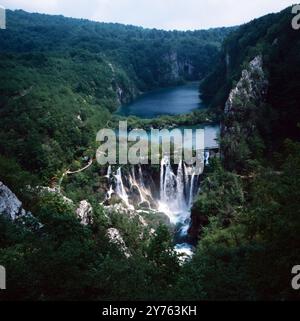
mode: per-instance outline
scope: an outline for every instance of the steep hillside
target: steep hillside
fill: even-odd
[[[300,47],[300,33],[292,28],[291,23],[293,16],[291,7],[279,13],[268,15],[244,25],[230,35],[225,41],[222,47],[221,56],[219,62],[214,70],[206,79],[202,85],[202,98],[214,108],[217,108],[221,115],[230,91],[240,79],[241,75],[241,71],[247,67],[249,62],[259,55],[261,55],[264,69],[269,83],[265,102],[270,108],[265,116],[264,133],[264,139],[269,146],[280,147],[282,140],[288,137],[299,139],[300,133],[297,123],[299,122],[300,116],[299,102],[300,100],[300,57],[299,53]]]
[[[200,239],[195,257],[185,272],[186,277],[179,287],[182,291],[182,297],[211,299],[256,300],[276,300],[299,299],[299,294],[290,287],[291,269],[300,258],[300,216],[299,209],[300,171],[299,114],[300,54],[300,32],[292,29],[291,24],[292,18],[291,7],[280,13],[269,15],[253,21],[241,27],[226,39],[222,49],[222,56],[216,68],[202,84],[203,97],[220,117],[222,130],[220,140],[222,157],[220,161],[212,161],[201,185],[201,190],[192,210],[192,226],[189,232]]]

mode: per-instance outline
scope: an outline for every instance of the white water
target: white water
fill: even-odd
[[[191,221],[190,214],[193,203],[194,197],[197,192],[199,187],[197,183],[198,182],[199,174],[194,167],[188,166],[183,162],[181,161],[177,169],[177,175],[174,174],[168,158],[163,158],[161,162],[160,185],[161,189],[160,191],[159,210],[165,213],[169,218],[171,222],[177,229],[177,233],[176,238],[179,239],[174,249],[179,254],[182,256],[182,260],[187,260],[192,256],[193,250],[193,246],[187,243],[186,240]]]
[[[108,166],[107,175],[105,177],[109,179],[110,179],[110,177],[112,173],[111,165]]]
[[[110,185],[110,187],[107,193],[107,200],[110,200],[112,195],[114,192],[112,185]]]
[[[119,167],[116,174],[114,176],[116,180],[116,194],[121,198],[128,208],[132,209],[134,208],[133,205],[130,205],[129,200],[129,198],[125,189],[123,182],[122,176],[121,167]]]
[[[209,165],[210,152],[209,151],[205,151],[204,156],[205,161],[205,165]]]
[[[183,262],[189,259],[193,256],[193,251],[191,245],[187,243],[179,243],[181,244],[176,244],[174,248],[175,252],[180,255],[181,259],[182,263]]]
[[[151,205],[149,201],[149,197],[151,200],[152,198],[150,191],[145,187],[142,170],[141,166],[139,164],[138,178],[136,178],[135,169],[134,165],[131,170],[131,174],[129,174],[129,181],[131,186],[135,186],[139,194],[140,200],[141,201],[137,204],[140,205],[143,203],[147,203],[148,204],[150,209],[151,209]]]
[[[197,191],[196,184],[196,178],[198,178],[195,168],[189,167],[182,161],[179,163],[176,176],[171,166],[168,158],[164,157],[161,162],[160,185],[160,193],[159,208],[169,217],[171,222],[175,225],[179,223],[185,225],[186,224],[190,214],[190,210],[192,206],[194,196]]]
[[[191,208],[193,204],[194,193],[195,177],[196,177],[195,173],[192,173],[192,175],[190,185],[189,201],[189,208]]]
[[[199,188],[198,180],[201,173],[196,172],[195,168],[186,164],[182,161],[178,164],[176,173],[171,165],[168,157],[164,157],[161,161],[160,168],[159,197],[155,198],[154,193],[145,181],[141,165],[133,166],[130,173],[123,175],[120,166],[114,175],[110,166],[106,176],[110,182],[113,177],[114,187],[110,184],[110,188],[107,194],[107,199],[111,198],[112,193],[116,193],[123,202],[126,207],[132,210],[137,206],[148,203],[150,210],[153,203],[156,208],[154,209],[167,215],[177,231],[177,238],[182,239],[175,247],[175,251],[180,254],[184,253],[189,258],[192,252],[192,246],[185,241],[187,236],[189,227],[191,222],[190,217],[191,208],[193,204],[194,197],[197,193]],[[138,194],[139,202],[136,204],[130,199],[133,186]],[[205,164],[208,164],[209,154],[204,154]]]
[[[186,175],[185,169],[182,161],[179,163],[176,176],[172,168],[168,157],[164,157],[161,162],[160,185],[160,199],[158,202],[158,209],[166,214],[169,218],[171,223],[175,225],[179,223],[183,224],[189,214],[188,204],[186,200],[185,191],[188,186],[186,186],[186,182],[184,179]]]

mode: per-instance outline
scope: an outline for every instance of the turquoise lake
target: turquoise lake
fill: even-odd
[[[117,114],[124,116],[129,116],[133,115],[142,118],[153,118],[165,115],[176,115],[185,114],[199,108],[205,108],[199,97],[199,82],[192,82],[185,85],[161,89],[150,92],[142,95],[131,103],[126,105],[121,106],[117,112]]]
[[[199,96],[199,82],[192,82],[187,84],[179,86],[155,90],[141,96],[129,104],[121,106],[117,112],[117,114],[127,117],[130,116],[136,116],[142,118],[147,118],[149,119],[158,117],[164,115],[178,115],[185,114],[197,109],[204,109],[205,107]],[[185,128],[189,129],[204,128],[205,132],[205,148],[214,148],[218,146],[217,139],[219,132],[219,125],[214,125],[204,126],[198,125],[200,126],[195,126],[179,127],[179,129],[184,130]]]

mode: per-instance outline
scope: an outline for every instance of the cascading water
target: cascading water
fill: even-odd
[[[175,175],[171,166],[169,159],[166,157],[164,157],[161,162],[160,185],[161,190],[160,191],[159,210],[165,213],[169,218],[172,224],[176,225],[179,223],[183,224],[186,218],[188,211],[188,205],[186,200],[185,191],[187,187],[185,183],[185,177],[187,174],[184,169],[183,163],[181,160],[177,169],[177,175]]]
[[[179,208],[186,208],[185,191],[184,172],[183,167],[183,163],[181,160],[178,166],[176,181],[177,202],[178,209]]]
[[[170,221],[175,227],[175,239],[176,243],[175,250],[179,253],[185,253],[188,257],[192,252],[192,246],[187,243],[188,230],[190,225],[190,213],[193,203],[194,197],[198,190],[199,186],[199,176],[201,173],[196,172],[196,168],[187,164],[181,160],[178,166],[175,174],[170,162],[169,158],[165,156],[162,158],[160,166],[159,198],[155,200],[155,194],[148,185],[150,184],[145,184],[144,177],[141,165],[133,166],[130,172],[124,175],[124,183],[120,166],[114,176],[112,173],[112,168],[109,167],[106,176],[110,182],[113,177],[113,181],[107,194],[107,200],[111,198],[112,193],[116,193],[123,202],[128,208],[133,210],[135,206],[148,203],[151,210],[150,200],[157,210],[164,213],[169,217]],[[136,192],[135,203],[131,198],[133,187],[135,187],[135,194]],[[205,164],[208,164],[209,152],[204,155]],[[113,183],[115,187],[113,190]]]
[[[121,167],[119,167],[117,171],[116,175],[114,175],[114,176],[116,180],[116,194],[121,198],[128,208],[133,209],[133,207],[129,202],[129,198],[126,191],[123,183],[122,176]]]
[[[208,149],[207,151],[205,151],[204,155],[204,159],[205,165],[209,165],[209,163],[210,153]]]
[[[177,169],[177,175],[175,175],[171,166],[168,158],[164,157],[161,162],[160,183],[160,191],[159,210],[165,213],[170,219],[171,223],[175,225],[175,239],[177,242],[175,248],[178,253],[184,253],[190,257],[192,246],[186,242],[188,231],[190,224],[190,211],[193,204],[193,200],[198,188],[198,184],[197,184],[199,175],[194,167],[188,166],[181,160]]]
[[[112,195],[114,192],[112,185],[110,185],[110,187],[107,193],[107,197],[106,200],[110,200],[112,196]]]
[[[194,192],[195,178],[196,176],[194,172],[192,174],[190,185],[189,200],[189,208],[191,208],[193,204]]]
[[[143,203],[145,200],[144,198],[140,187],[136,180],[134,166],[132,169],[132,174],[129,174],[129,180],[131,185],[136,187],[138,191],[140,199],[140,200],[139,204]]]
[[[105,177],[108,179],[110,179],[112,172],[111,165],[109,165],[108,168],[107,173]]]
[[[131,185],[131,186],[135,186],[139,194],[140,200],[141,201],[137,204],[139,205],[147,203],[150,209],[151,209],[151,205],[148,199],[151,198],[151,194],[147,188],[146,188],[144,183],[142,170],[140,165],[139,164],[138,179],[136,177],[135,171],[135,167],[133,166],[131,170],[131,174],[129,174],[129,181]]]
[[[148,188],[147,189],[144,181],[144,177],[141,165],[139,163],[138,167],[139,171],[138,169],[139,176],[138,180],[140,187],[142,193],[144,198],[149,204],[150,207],[149,199],[153,200],[153,197],[151,192]]]

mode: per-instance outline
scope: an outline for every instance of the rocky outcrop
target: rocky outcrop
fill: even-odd
[[[265,96],[267,91],[268,86],[268,82],[263,69],[263,61],[261,56],[256,56],[249,64],[249,68],[242,71],[241,77],[235,88],[232,89],[230,93],[224,109],[225,114],[232,113],[238,111],[242,108],[247,106],[250,102],[256,104],[261,102]]]
[[[179,64],[179,73],[183,75],[184,79],[189,80],[196,80],[198,77],[195,72],[195,67],[191,61],[189,60],[181,60],[183,61],[179,61],[178,66]]]
[[[51,194],[55,194],[59,196],[64,202],[68,204],[73,205],[73,201],[70,199],[64,196],[61,192],[60,188],[56,187],[39,186],[35,188],[37,189],[32,189],[35,190],[41,195],[49,193]]]
[[[175,81],[179,79],[180,77],[179,72],[179,68],[178,57],[176,52],[170,52],[167,59],[170,65],[170,79],[173,81]]]
[[[9,219],[13,221],[14,221],[20,218],[28,217],[32,217],[31,213],[26,211],[22,206],[22,203],[12,191],[5,185],[1,182],[0,183],[0,215],[3,215]]]
[[[89,225],[93,223],[93,219],[92,215],[93,213],[93,209],[90,203],[85,200],[84,200],[80,202],[79,206],[76,210],[76,213],[79,218],[80,218],[81,222],[81,224],[85,225]]]
[[[167,69],[164,73],[163,75],[164,79],[164,82],[168,82],[172,83],[177,82],[183,80],[195,80],[198,78],[195,72],[195,67],[192,62],[191,60],[181,57],[179,57],[178,53],[175,51],[170,51],[169,53],[165,55],[163,60],[167,67]]]
[[[262,116],[266,111],[265,101],[268,88],[268,81],[265,73],[263,69],[263,60],[261,56],[256,56],[242,72],[241,77],[237,84],[231,91],[225,105],[223,119],[221,125],[221,154],[224,161],[225,168],[228,170],[235,170],[240,173],[247,171],[251,159],[256,157],[255,155],[260,152],[263,147],[263,138],[261,132],[262,128],[260,126]],[[253,145],[253,138],[257,143]]]
[[[145,227],[149,226],[148,225],[143,218],[139,213],[139,211],[132,208],[128,208],[127,206],[122,203],[117,203],[113,205],[104,206],[104,207],[106,211],[109,216],[115,213],[117,213],[120,215],[127,215],[125,216],[131,219],[137,218],[141,226]],[[140,212],[144,212],[142,211],[140,211]]]
[[[116,245],[117,245],[120,250],[127,258],[131,257],[131,254],[124,241],[119,231],[115,228],[109,228],[106,233],[107,237],[108,237],[110,242]]]
[[[128,103],[134,99],[139,93],[135,85],[128,79],[124,83],[124,78],[122,82],[119,79],[118,71],[116,67],[110,62],[108,62],[108,65],[112,73],[112,77],[111,88],[116,94],[117,101],[118,105],[124,104]]]
[[[224,107],[224,115],[221,127],[221,151],[224,164],[226,169],[243,172],[247,167],[247,161],[252,158],[253,148],[249,139],[255,137],[259,138],[258,122],[257,118],[266,96],[268,87],[268,81],[265,73],[263,69],[263,60],[261,56],[256,56],[249,64],[247,68],[243,70],[240,78],[236,85],[231,91]],[[196,240],[201,236],[204,227],[210,223],[207,214],[199,213],[196,208],[192,208],[191,217],[191,225],[189,231],[189,236],[192,240]],[[227,53],[226,62],[228,68],[230,58]],[[226,226],[230,223],[225,219],[222,226]]]
[[[80,202],[78,207],[75,211],[77,217],[81,220],[81,224],[85,225],[89,225],[93,223],[93,210],[92,206],[88,201],[84,200]],[[39,186],[37,189],[40,195],[47,193],[54,194],[58,196],[67,204],[74,206],[74,202],[70,199],[66,197],[61,193],[60,189],[56,187],[52,188],[48,187],[44,187]]]

